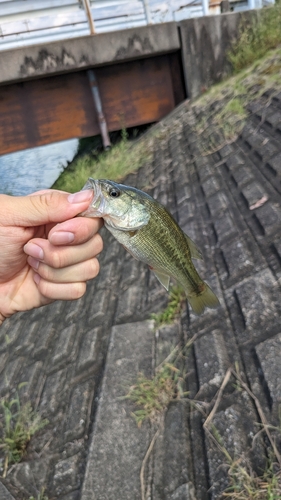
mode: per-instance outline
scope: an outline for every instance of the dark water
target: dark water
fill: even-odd
[[[78,147],[78,138],[51,144],[6,155],[0,156],[0,194],[26,195],[38,190],[45,189],[51,187],[60,174],[75,155]]]

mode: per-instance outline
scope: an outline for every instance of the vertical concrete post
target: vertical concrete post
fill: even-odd
[[[205,16],[209,15],[209,0],[202,0],[202,4],[203,14]]]
[[[109,137],[108,132],[106,121],[103,112],[102,107],[102,103],[100,97],[99,90],[95,74],[93,70],[88,70],[87,73],[91,88],[91,90],[94,102],[98,117],[99,125],[103,143],[104,149],[108,149],[111,145]]]

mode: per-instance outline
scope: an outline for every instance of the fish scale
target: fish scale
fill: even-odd
[[[103,217],[106,227],[113,235],[129,252],[135,258],[148,264],[164,287],[168,290],[170,277],[176,279],[183,287],[193,311],[197,314],[201,314],[206,307],[214,308],[219,305],[218,299],[207,283],[202,280],[192,262],[192,258],[202,258],[201,254],[194,243],[182,230],[164,206],[147,194],[135,188],[116,183],[108,180],[95,179],[89,179],[83,189],[93,189],[94,193],[93,199],[88,209],[80,215],[92,217]]]

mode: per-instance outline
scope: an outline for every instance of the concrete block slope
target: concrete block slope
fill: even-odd
[[[265,469],[270,446],[260,427],[265,420],[270,428],[278,428],[280,399],[280,342],[281,320],[280,291],[281,261],[281,180],[280,162],[281,92],[276,87],[273,93],[258,87],[247,103],[248,116],[231,137],[225,136],[225,122],[212,122],[214,107],[221,113],[225,110],[226,98],[233,99],[230,89],[206,100],[184,103],[153,130],[152,158],[135,173],[128,176],[123,182],[145,190],[166,205],[176,219],[201,250],[204,260],[194,262],[202,278],[206,280],[220,299],[221,306],[196,317],[186,303],[179,318],[171,325],[154,329],[150,314],[165,310],[168,294],[145,265],[134,260],[103,227],[104,250],[100,256],[101,273],[89,283],[87,293],[76,302],[59,302],[31,312],[17,315],[6,321],[0,329],[0,397],[10,397],[22,381],[28,383],[19,390],[22,401],[29,401],[50,423],[30,441],[24,461],[12,467],[2,484],[16,500],[25,500],[45,487],[49,497],[58,500],[80,500],[141,499],[143,494],[155,500],[217,500],[229,486],[229,465],[237,462],[257,474]],[[141,371],[150,378],[161,363],[180,347],[181,385],[159,421],[145,422],[139,429],[130,413],[137,409],[130,401],[122,399]],[[274,433],[274,441],[280,454],[280,434]],[[142,468],[148,449],[149,455]]]

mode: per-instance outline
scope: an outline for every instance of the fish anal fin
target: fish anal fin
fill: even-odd
[[[201,252],[198,248],[195,243],[189,236],[185,234],[186,240],[190,250],[191,256],[192,258],[196,259],[203,260],[203,257]]]
[[[166,290],[168,291],[169,289],[170,280],[170,276],[162,272],[163,271],[156,270],[151,267],[150,268],[154,273],[156,277]]]

